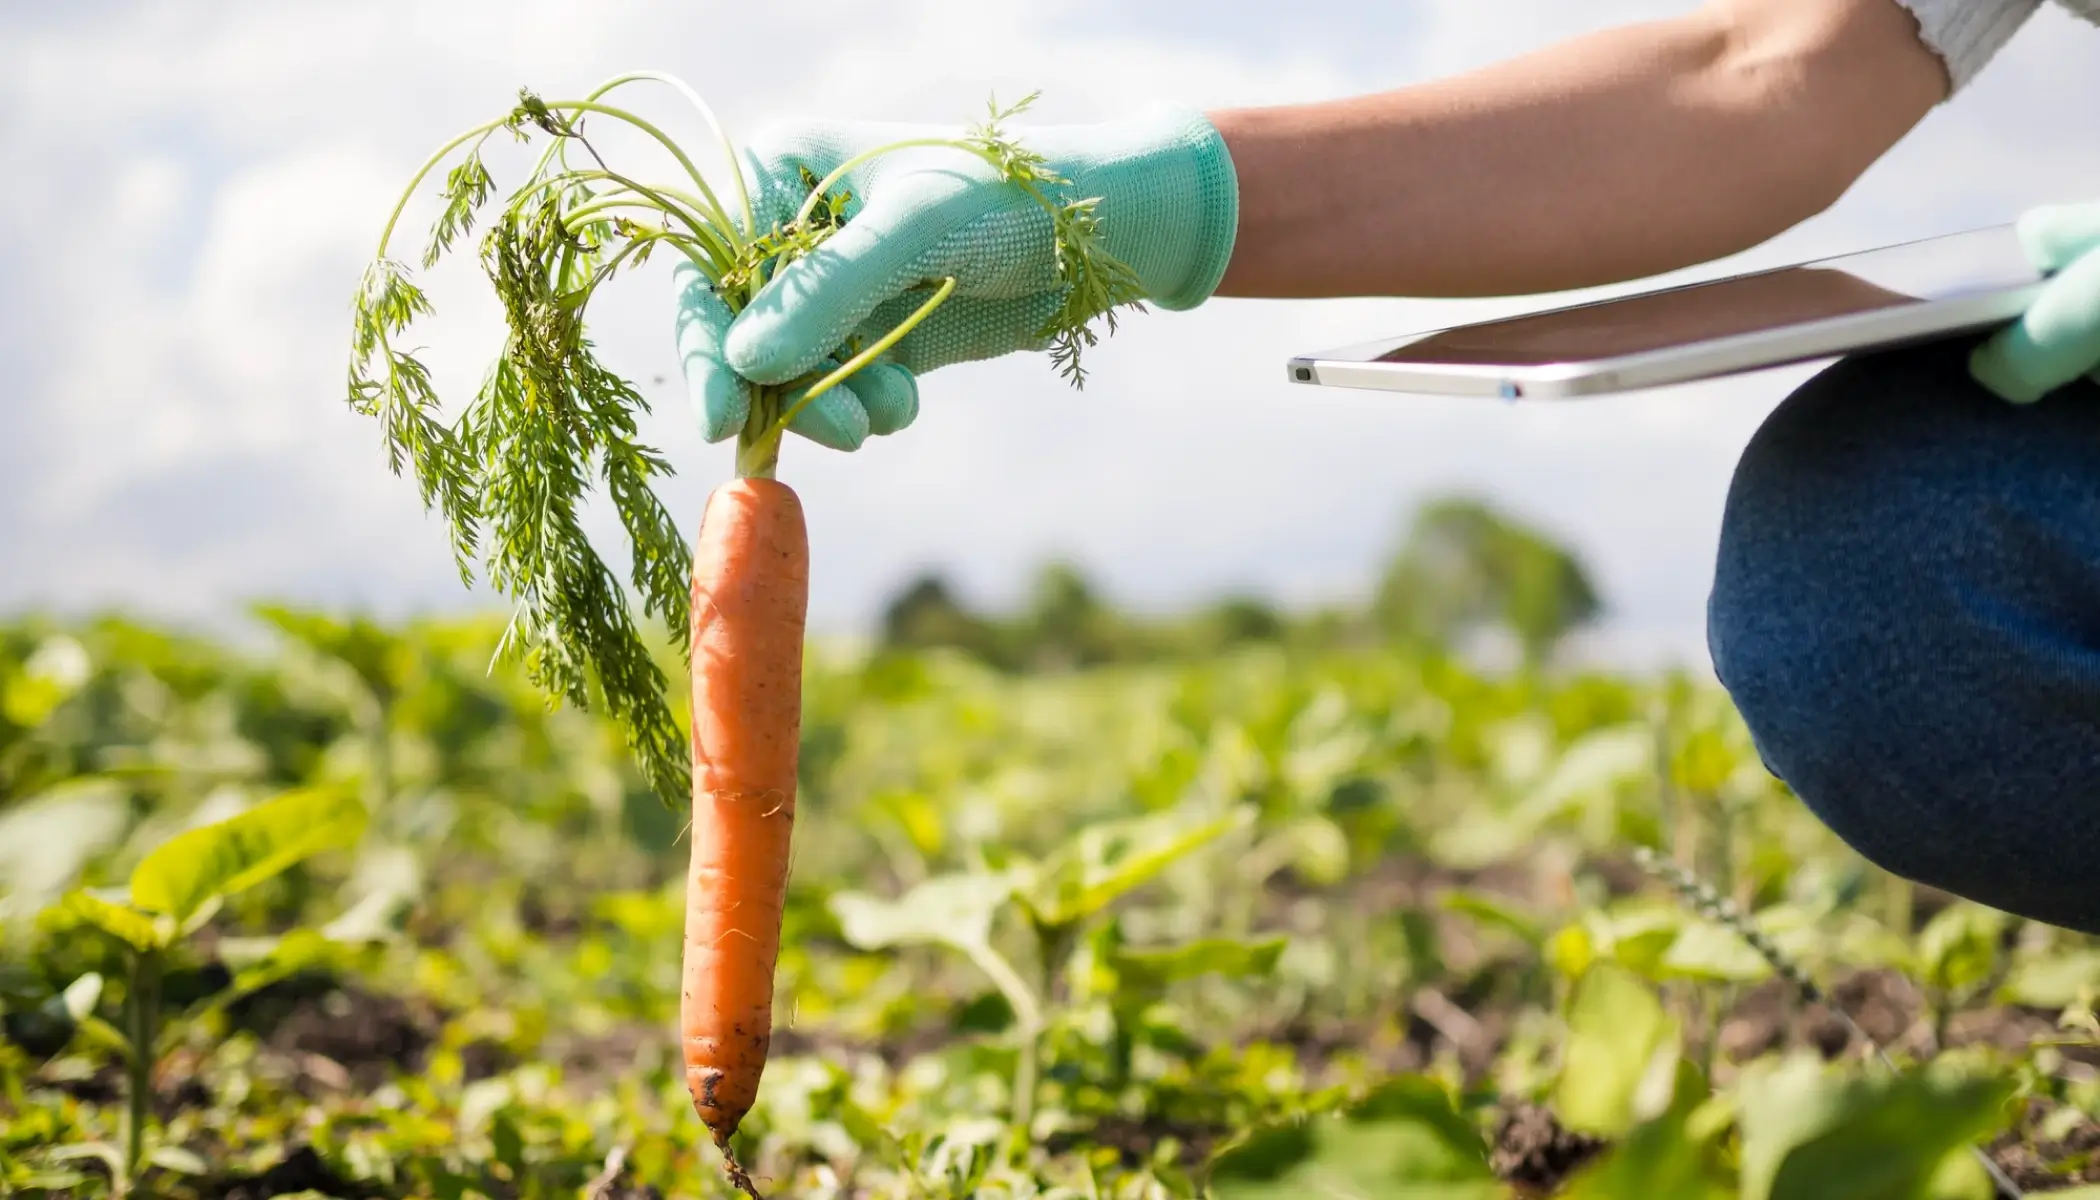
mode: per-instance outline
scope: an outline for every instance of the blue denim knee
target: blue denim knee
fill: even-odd
[[[1971,381],[1964,366],[1970,342],[1958,341],[1845,360],[1810,381],[1774,411],[1745,452],[1729,491],[1709,612],[1709,641],[1717,672],[1742,712],[1767,763],[1846,843],[1885,869],[2001,909],[2071,928],[2100,933],[2100,388],[2082,382],[2023,409],[2004,404]]]

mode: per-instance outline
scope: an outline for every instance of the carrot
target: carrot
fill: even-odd
[[[595,357],[584,314],[603,283],[659,251],[684,257],[735,314],[779,271],[843,228],[847,163],[814,181],[794,221],[760,226],[741,171],[723,201],[687,153],[656,124],[605,99],[613,91],[646,81],[670,86],[699,108],[729,163],[742,157],[704,101],[684,83],[655,71],[618,74],[579,98],[549,101],[523,90],[512,110],[454,136],[421,164],[394,205],[355,301],[348,400],[354,410],[380,419],[392,469],[412,467],[426,505],[444,514],[463,581],[479,574],[516,602],[499,652],[519,658],[535,685],[579,705],[601,704],[622,728],[650,790],[675,808],[690,792],[693,816],[680,1035],[692,1099],[744,1191],[757,1194],[727,1145],[755,1098],[770,1043],[771,1005],[794,813],[809,553],[800,501],[773,478],[782,437],[803,408],[881,356],[955,293],[959,280],[945,276],[916,310],[819,379],[755,388],[737,446],[737,478],[711,495],[687,577],[688,546],[652,487],[670,465],[635,435],[642,394]],[[448,420],[426,367],[407,349],[410,326],[432,306],[410,268],[393,254],[394,233],[419,186],[448,161],[441,210],[420,259],[431,268],[471,230],[498,190],[483,149],[541,135],[547,140],[524,181],[500,203],[480,240],[509,332],[468,413]],[[943,143],[984,163],[1046,210],[1061,269],[1076,284],[1049,331],[1059,367],[1078,384],[1077,355],[1118,308],[1139,303],[1132,272],[1105,249],[1090,199],[1064,199],[1061,179],[1001,127],[1034,97]],[[578,515],[600,481],[627,536],[642,613],[689,632],[693,679],[690,771],[659,671],[621,587]],[[675,158],[685,177],[650,186],[612,171],[592,136],[607,123],[647,137]],[[915,138],[855,156],[854,162],[931,141]],[[572,146],[602,169],[575,170]],[[632,218],[633,209],[654,210],[661,221]]]
[[[808,595],[809,552],[802,506],[792,489],[772,479],[743,477],[719,486],[709,498],[694,554],[691,599],[693,801],[681,1012],[681,1040],[687,1081],[697,1111],[729,1161],[733,1180],[747,1193],[758,1194],[729,1151],[729,1139],[754,1102],[770,1044],[772,999],[795,812],[803,645]]]

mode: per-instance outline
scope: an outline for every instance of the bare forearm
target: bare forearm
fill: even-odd
[[[1359,295],[1464,296],[1524,294],[1590,286],[1660,273],[1748,249],[1825,208],[1945,95],[1945,72],[1893,0],[1743,0],[1713,4],[1692,15],[1592,35],[1474,73],[1389,93],[1322,104],[1213,113],[1240,175],[1241,217],[1238,241],[1219,294],[1280,297]]]

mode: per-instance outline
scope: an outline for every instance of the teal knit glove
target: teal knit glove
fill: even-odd
[[[2100,203],[2037,209],[2022,217],[2017,226],[2020,241],[2038,269],[2055,274],[2042,293],[2021,319],[1979,347],[1971,359],[1973,375],[1993,392],[2014,403],[2030,403],[2065,384],[2100,368]]]
[[[821,444],[844,451],[908,425],[917,413],[915,375],[947,365],[1048,347],[1045,329],[1063,301],[1050,215],[1038,202],[967,151],[937,145],[892,151],[850,168],[836,187],[848,192],[845,227],[769,283],[734,320],[697,271],[681,264],[678,336],[690,397],[709,441],[736,435],[749,409],[749,382],[778,385],[845,358],[848,337],[872,343],[926,301],[926,285],[953,276],[955,293],[878,361],[805,407],[789,428]],[[1095,212],[1107,250],[1131,267],[1149,302],[1170,311],[1194,308],[1215,291],[1230,256],[1238,223],[1237,182],[1223,139],[1198,112],[1169,112],[1105,124],[1017,129],[1014,138],[1069,182],[1053,200],[1099,198]],[[754,139],[746,170],[755,183],[754,205],[760,226],[791,220],[808,192],[802,171],[821,179],[865,150],[916,137],[960,138],[963,131],[858,123],[797,125]]]

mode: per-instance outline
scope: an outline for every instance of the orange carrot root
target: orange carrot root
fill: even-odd
[[[720,487],[709,498],[693,560],[691,647],[692,683],[693,805],[681,1006],[681,1041],[688,1085],[697,1111],[727,1158],[733,1183],[754,1197],[759,1195],[729,1149],[730,1138],[755,1101],[770,1042],[773,989],[794,821],[809,553],[802,507],[793,490],[771,479],[741,478]]]

